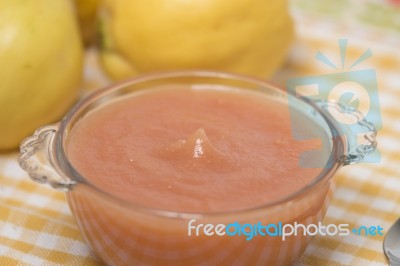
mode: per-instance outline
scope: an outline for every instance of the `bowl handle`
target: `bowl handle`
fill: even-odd
[[[71,189],[75,182],[65,177],[63,177],[55,170],[55,166],[52,159],[53,145],[54,138],[58,129],[58,125],[50,125],[37,129],[33,135],[24,139],[20,146],[20,155],[18,159],[18,162],[21,168],[27,172],[32,180],[38,183],[45,183],[58,190],[67,191]]]
[[[376,138],[377,134],[377,130],[374,124],[366,119],[361,112],[351,107],[344,106],[338,103],[329,101],[318,104],[330,114],[332,110],[353,118],[353,121],[348,124],[341,122],[335,124],[339,125],[337,134],[345,138],[347,143],[347,152],[340,159],[340,163],[343,165],[350,165],[362,162],[375,162],[377,158],[366,160],[367,157],[375,152],[377,148],[377,143]],[[331,114],[330,116],[335,119]]]

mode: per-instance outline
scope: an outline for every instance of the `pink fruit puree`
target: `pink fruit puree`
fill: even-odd
[[[67,152],[72,164],[81,175],[96,187],[126,201],[143,206],[164,210],[184,212],[207,212],[237,210],[260,206],[288,195],[302,188],[319,174],[322,169],[312,168],[304,168],[299,165],[299,156],[303,151],[315,149],[321,146],[321,140],[305,141],[293,140],[288,107],[284,100],[280,101],[260,92],[231,88],[208,88],[196,89],[185,87],[169,87],[139,91],[96,108],[79,121],[70,133]],[[306,130],[318,130],[306,118],[299,115],[299,119],[303,119]]]

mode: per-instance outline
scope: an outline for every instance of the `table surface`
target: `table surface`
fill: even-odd
[[[385,233],[390,226],[400,215],[400,137],[400,54],[398,50],[400,46],[400,7],[395,5],[396,1],[334,0],[319,1],[309,0],[292,1],[292,6],[297,29],[297,38],[287,62],[281,71],[271,81],[283,87],[288,78],[331,74],[349,71],[346,67],[342,69],[332,69],[315,60],[315,54],[319,51],[329,56],[335,62],[341,62],[337,39],[348,38],[348,50],[346,59],[353,63],[366,49],[371,49],[373,56],[358,66],[355,70],[374,69],[377,75],[383,127],[378,133],[378,147],[381,154],[381,163],[361,164],[343,167],[337,176],[336,191],[323,223],[328,224],[346,223],[352,226],[382,226]],[[69,210],[63,193],[35,183],[20,169],[16,161],[17,153],[0,154],[0,265],[97,265],[101,264],[91,252],[79,232]],[[297,265],[387,265],[382,249],[383,236],[361,236],[353,234],[349,236],[318,236],[314,238]],[[95,50],[90,50],[87,54],[84,88],[90,91],[109,83],[99,70]]]

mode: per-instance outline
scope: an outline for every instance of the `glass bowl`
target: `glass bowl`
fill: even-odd
[[[248,240],[242,235],[231,236],[226,234],[222,236],[213,235],[188,236],[189,224],[229,224],[237,222],[241,224],[255,224],[259,222],[271,224],[302,224],[306,226],[321,222],[329,205],[334,185],[334,175],[341,166],[356,163],[376,147],[375,136],[377,131],[369,124],[368,142],[361,147],[352,147],[335,120],[326,109],[340,107],[334,103],[324,102],[313,102],[287,93],[261,80],[227,73],[200,71],[182,71],[157,73],[137,77],[95,92],[79,103],[70,111],[60,123],[43,127],[22,142],[19,164],[35,182],[48,184],[56,189],[64,191],[71,211],[84,238],[98,256],[109,265],[135,265],[139,264],[154,265],[227,265],[231,264],[258,265],[284,265],[289,264],[299,258],[313,236],[304,234],[290,235],[284,239],[280,236],[260,235]],[[295,111],[307,116],[325,132],[327,139],[328,156],[324,158],[320,173],[312,178],[311,182],[297,191],[274,201],[244,209],[205,213],[184,213],[152,208],[129,203],[97,187],[82,176],[71,164],[66,153],[66,146],[71,128],[90,111],[101,105],[139,90],[143,90],[163,85],[208,86],[225,86],[260,91],[281,102],[295,104]]]

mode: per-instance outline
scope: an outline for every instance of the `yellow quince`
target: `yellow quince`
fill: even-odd
[[[113,79],[120,79],[149,71],[187,69],[204,69],[236,72],[266,78],[276,71],[283,62],[293,37],[293,26],[286,0],[232,0],[228,1],[206,0],[194,0],[190,1],[174,0],[137,0],[133,1],[117,0],[104,0],[100,14],[102,38],[100,57],[106,71]]]
[[[77,98],[82,69],[83,52],[72,3],[68,0],[1,0],[0,6],[0,150],[6,150],[16,148],[22,139],[33,132],[37,128],[42,125],[59,119],[74,102]]]

